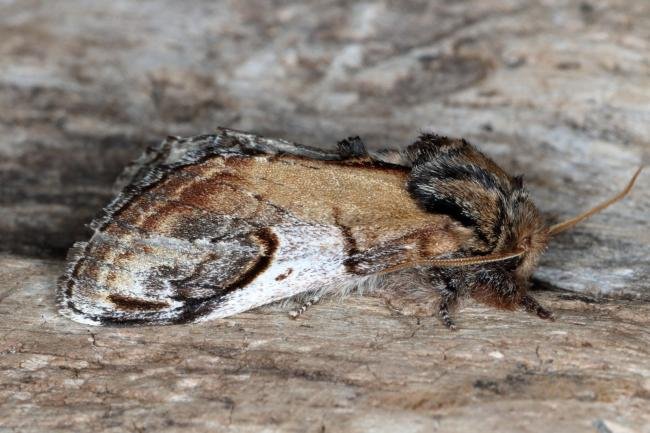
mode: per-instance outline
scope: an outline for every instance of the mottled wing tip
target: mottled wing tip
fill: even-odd
[[[88,242],[77,242],[69,249],[66,260],[68,264],[63,275],[57,280],[57,302],[59,311],[61,315],[76,322],[89,325],[100,326],[101,322],[83,314],[76,309],[72,300],[71,287],[73,283],[73,276],[79,261],[83,258]]]

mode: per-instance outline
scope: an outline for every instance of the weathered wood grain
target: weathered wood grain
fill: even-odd
[[[448,332],[436,319],[401,316],[387,309],[380,298],[358,297],[324,301],[310,309],[301,320],[290,320],[284,312],[268,309],[198,325],[138,328],[93,328],[73,323],[57,315],[53,299],[54,280],[62,269],[61,262],[0,257],[0,274],[4,289],[0,306],[0,432],[76,431],[243,432],[422,432],[441,431],[556,432],[649,432],[650,374],[650,304],[600,299],[563,292],[544,292],[536,294],[557,312],[558,320],[552,324],[521,313],[498,312],[468,302],[458,314],[459,332]]]

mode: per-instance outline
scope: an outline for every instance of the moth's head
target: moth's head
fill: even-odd
[[[549,239],[549,234],[547,225],[525,190],[521,184],[509,197],[504,226],[504,230],[499,251],[523,253],[517,259],[517,265],[514,272],[518,280],[527,280],[530,276],[547,246]]]

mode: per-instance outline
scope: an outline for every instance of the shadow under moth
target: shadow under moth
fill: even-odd
[[[343,140],[333,152],[221,128],[216,134],[185,138],[172,137],[151,148],[121,175],[122,191],[91,224],[94,233],[89,241],[76,243],[69,252],[69,266],[59,282],[58,298],[62,314],[76,321],[93,325],[133,325],[180,324],[226,317],[277,301],[291,299],[308,300],[302,309],[292,312],[295,318],[306,306],[325,293],[344,293],[364,287],[378,289],[396,282],[420,300],[437,299],[437,313],[447,328],[455,328],[450,313],[461,298],[469,296],[491,306],[511,310],[521,308],[547,320],[554,316],[528,294],[530,276],[550,238],[624,197],[631,190],[640,169],[621,193],[591,210],[562,223],[548,226],[531,200],[520,177],[512,177],[466,141],[425,134],[403,152],[368,152],[359,138]]]

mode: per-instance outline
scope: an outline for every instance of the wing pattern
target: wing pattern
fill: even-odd
[[[418,206],[405,189],[409,168],[372,159],[357,138],[340,143],[338,152],[327,152],[287,142],[224,129],[215,134],[184,139],[172,137],[148,151],[117,180],[121,192],[91,225],[95,232],[89,241],[75,244],[69,254],[70,265],[59,283],[59,301],[63,314],[77,321],[95,325],[178,324],[229,316],[264,304],[310,291],[356,285],[390,265],[416,254],[433,256],[455,251],[468,230],[447,216],[435,217]]]

